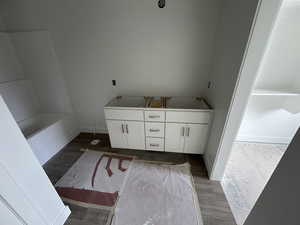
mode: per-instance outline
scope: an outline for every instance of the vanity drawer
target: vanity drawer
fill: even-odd
[[[164,139],[162,138],[155,138],[147,137],[146,140],[146,150],[159,151],[164,151]]]
[[[110,109],[106,109],[104,110],[106,119],[117,120],[127,120],[140,121],[144,121],[144,117],[143,110],[126,110]]]
[[[210,119],[211,117],[210,112],[190,112],[182,111],[184,112],[176,111],[169,111],[167,112],[166,113],[166,122],[174,122],[178,123],[182,122],[183,123],[197,123],[206,124],[210,123]]]
[[[164,122],[165,120],[165,112],[163,111],[145,111],[145,121],[161,122]]]
[[[164,133],[165,125],[164,123],[146,122],[145,125],[145,132],[147,137],[164,137]]]

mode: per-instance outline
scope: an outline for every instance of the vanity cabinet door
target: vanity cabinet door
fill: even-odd
[[[127,148],[128,144],[126,135],[125,130],[125,122],[123,121],[111,120],[107,120],[107,128],[108,128],[111,145],[112,148]]]
[[[128,144],[127,148],[132,149],[140,150],[144,150],[145,148],[145,131],[144,122],[134,121],[125,121],[125,132],[127,137],[128,143]]]
[[[185,124],[175,123],[166,123],[165,136],[165,151],[168,152],[184,152],[184,144],[185,140],[184,133],[185,130],[184,129]]]
[[[185,142],[184,153],[201,154],[203,154],[207,139],[208,127],[208,125],[204,124],[186,124],[185,127]]]

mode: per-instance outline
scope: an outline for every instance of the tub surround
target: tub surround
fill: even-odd
[[[79,133],[77,126],[77,122],[73,117],[62,75],[59,69],[48,32],[46,31],[28,32],[4,33],[0,33],[0,44],[1,48],[0,57],[0,95],[3,99],[37,158],[42,165],[57,153]]]
[[[113,148],[124,148],[141,150],[175,152],[197,154],[203,154],[205,149],[208,134],[212,118],[213,111],[209,105],[203,98],[193,97],[130,97],[118,96],[109,102],[104,108],[105,115],[111,143]]]
[[[32,150],[39,161],[41,165],[43,165],[56,154],[64,147],[74,138],[79,134],[79,129],[77,128],[75,119],[72,114],[56,114],[40,114],[32,118],[23,121],[18,123],[20,128],[28,142]]]
[[[31,80],[25,79],[19,79],[21,80],[9,81],[0,84],[0,96],[2,96],[10,111],[37,158],[42,165],[45,163],[58,152],[76,136],[79,132],[76,121],[73,114],[61,113],[42,113],[40,109],[40,103],[34,91],[34,88]]]

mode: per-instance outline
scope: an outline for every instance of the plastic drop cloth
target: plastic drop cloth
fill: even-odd
[[[198,199],[194,187],[192,178],[189,167],[189,164],[177,165],[160,165],[136,161],[134,161],[129,170],[118,202],[115,210],[115,214],[113,218],[112,225],[201,225],[203,224],[198,203]]]
[[[61,197],[66,201],[82,206],[89,207],[110,209],[115,206],[115,203],[118,197],[118,194],[122,187],[126,176],[127,170],[132,162],[133,158],[116,154],[113,154],[88,150],[84,153],[68,171],[55,185],[56,189]]]

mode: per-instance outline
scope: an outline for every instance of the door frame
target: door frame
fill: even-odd
[[[261,67],[269,42],[272,33],[281,7],[284,0],[260,0],[258,5],[246,48],[234,90],[221,138],[219,144],[217,152],[210,175],[210,179],[215,180],[221,180],[223,177],[227,163],[229,159],[234,141],[236,137],[245,112],[256,79]]]

